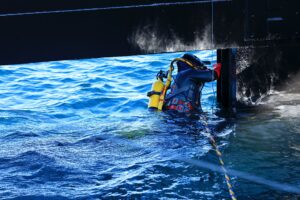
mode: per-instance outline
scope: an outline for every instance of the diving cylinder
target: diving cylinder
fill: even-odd
[[[159,78],[152,84],[152,88],[150,93],[149,91],[149,99],[148,108],[153,108],[157,109],[159,104],[160,95],[163,90],[164,86],[164,85],[163,81]]]

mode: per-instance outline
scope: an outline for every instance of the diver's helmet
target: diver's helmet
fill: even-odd
[[[183,55],[182,58],[189,61],[196,67],[200,69],[205,69],[207,68],[201,60],[196,56],[192,54],[188,53],[187,53]],[[177,62],[178,72],[183,71],[189,69],[191,69],[191,67],[186,63],[182,61],[179,61]]]

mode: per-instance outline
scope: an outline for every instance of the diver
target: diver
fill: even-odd
[[[170,65],[170,68],[167,73],[160,71],[157,75],[157,80],[152,86],[152,91],[147,94],[150,98],[148,106],[150,108],[155,108],[159,110],[172,110],[176,111],[180,113],[186,113],[197,112],[201,111],[201,90],[203,89],[205,82],[214,81],[220,77],[221,69],[221,64],[219,63],[215,64],[213,70],[209,69],[199,58],[192,54],[186,53],[181,58],[177,58],[172,61]],[[173,63],[177,63],[178,72],[172,83],[172,71],[174,70]],[[163,82],[163,78],[167,78],[166,84]],[[171,91],[167,94],[167,91],[170,87]]]
[[[213,70],[208,69],[204,64],[199,58],[192,54],[185,54],[181,57],[193,64],[193,68],[185,62],[180,60],[177,62],[178,72],[176,77],[171,87],[171,92],[166,96],[164,105],[164,109],[169,110],[175,110],[179,112],[183,112],[200,111],[201,109],[201,102],[200,104],[201,96],[201,91],[204,86],[205,82],[209,82],[215,80],[220,76],[221,64],[216,64]]]

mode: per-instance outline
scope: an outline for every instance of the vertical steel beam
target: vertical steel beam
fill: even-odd
[[[224,108],[232,111],[235,112],[236,108],[236,49],[218,49],[217,52],[217,62],[222,64],[221,75],[217,82],[217,100],[221,105]]]

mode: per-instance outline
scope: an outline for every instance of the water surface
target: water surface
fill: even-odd
[[[174,118],[164,113],[147,111],[147,92],[151,89],[151,85],[158,70],[167,70],[171,60],[182,55],[181,53],[136,56],[48,62],[18,65],[0,66],[0,199],[184,199],[229,199],[224,175],[183,161],[185,159],[202,160],[219,166],[218,158],[204,131],[203,121],[183,118]],[[274,94],[273,99],[267,99],[275,105],[270,109],[262,112],[244,111],[236,118],[220,115],[215,96],[215,82],[205,84],[202,97],[203,116],[208,120],[209,128],[215,137],[224,159],[226,167],[250,173],[268,179],[300,187],[300,147],[300,118],[297,105],[286,105],[275,98],[281,95],[288,96],[282,93]],[[231,175],[234,190],[239,199],[298,199],[299,195],[278,190]],[[216,51],[193,52],[202,59],[216,63]],[[295,95],[286,101],[290,102]]]

